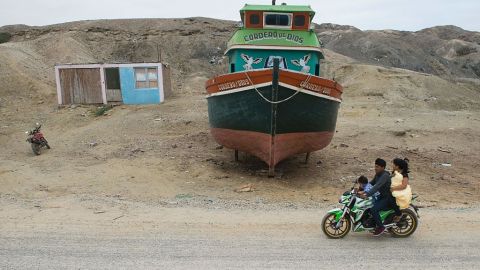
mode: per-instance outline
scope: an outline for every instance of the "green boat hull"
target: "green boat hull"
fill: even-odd
[[[209,96],[208,101],[209,120],[212,134],[216,141],[225,147],[249,153],[260,158],[272,167],[289,156],[302,153],[308,153],[322,149],[330,143],[335,131],[337,116],[340,102],[303,92],[299,92],[279,85],[278,94],[278,100],[283,102],[276,104],[269,102],[272,97],[272,85],[254,89]],[[276,105],[275,114],[273,109]]]

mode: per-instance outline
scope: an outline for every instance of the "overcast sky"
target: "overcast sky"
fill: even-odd
[[[12,24],[45,25],[71,21],[97,19],[130,18],[181,18],[198,16],[239,21],[238,11],[245,3],[258,4],[271,4],[271,0],[198,0],[194,1],[178,0],[38,0],[0,0],[0,26]],[[429,27],[441,25],[456,25],[467,30],[480,31],[480,0],[328,0],[277,0],[277,4],[283,3],[300,5],[309,4],[317,12],[314,22],[319,23],[331,23],[354,26],[363,30],[389,29],[414,31]]]

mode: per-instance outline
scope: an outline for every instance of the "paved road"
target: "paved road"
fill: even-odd
[[[79,224],[73,220],[69,222],[63,216],[61,224],[56,220],[42,227],[36,218],[24,219],[21,226],[10,216],[0,235],[0,269],[233,269],[329,269],[369,267],[373,269],[385,268],[420,269],[478,269],[480,262],[480,225],[479,210],[424,210],[423,222],[415,235],[407,239],[396,239],[386,235],[376,238],[366,233],[353,233],[340,240],[329,240],[324,237],[316,223],[312,223],[312,211],[285,212],[281,211],[269,212],[215,211],[171,209],[162,214],[163,221],[154,217],[155,222],[142,220],[142,215],[119,222],[107,222],[99,218]],[[189,214],[189,222],[180,222],[185,214]],[[32,227],[24,226],[31,221]]]

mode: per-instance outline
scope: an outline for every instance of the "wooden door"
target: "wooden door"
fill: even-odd
[[[103,103],[101,81],[100,68],[73,68],[69,69],[59,69],[62,94],[62,104],[99,104]]]
[[[122,102],[121,86],[120,81],[119,68],[106,68],[105,71],[106,90],[106,94],[107,102]]]

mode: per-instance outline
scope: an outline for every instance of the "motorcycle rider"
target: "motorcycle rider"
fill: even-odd
[[[380,211],[391,209],[394,209],[396,217],[402,216],[400,210],[396,203],[395,199],[392,195],[390,188],[391,184],[391,178],[389,173],[385,169],[386,165],[386,161],[382,159],[378,158],[375,161],[375,174],[374,178],[369,182],[374,186],[367,192],[359,192],[359,197],[364,199],[368,197],[372,196],[378,191],[380,194],[376,200],[374,201],[374,205],[371,209],[372,215],[374,220],[376,224],[376,228],[374,232],[374,236],[378,236],[382,234],[385,230],[384,224],[382,223],[380,215]]]

